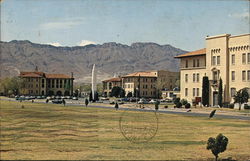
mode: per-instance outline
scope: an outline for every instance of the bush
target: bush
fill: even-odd
[[[244,104],[244,109],[250,109],[250,105],[246,104]]]
[[[182,105],[186,105],[188,103],[186,99],[182,99],[181,101]]]
[[[177,108],[181,108],[182,107],[182,103],[178,102],[176,105]]]
[[[191,107],[190,103],[186,103],[188,104],[185,104],[185,108],[188,109]]]
[[[233,109],[234,108],[234,104],[230,104],[229,103],[228,108]]]
[[[175,105],[180,102],[180,98],[176,98],[175,97],[174,102]]]

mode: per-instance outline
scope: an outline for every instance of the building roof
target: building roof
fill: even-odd
[[[39,78],[37,77],[53,78],[62,78],[66,79],[71,78],[70,76],[63,74],[47,74],[43,72],[39,72],[35,71],[33,72],[20,72],[20,77],[35,77]]]
[[[102,81],[104,82],[120,82],[122,79],[119,77],[115,77],[117,78],[113,78],[106,80]]]
[[[71,78],[70,76],[63,74],[45,74],[45,77],[48,78],[62,78],[66,79]]]
[[[199,50],[198,50],[186,53],[181,55],[175,56],[175,58],[179,58],[188,57],[195,56],[206,55],[206,48],[204,48]]]
[[[23,77],[41,77],[46,73],[40,72],[20,72],[20,76]]]
[[[143,77],[157,77],[156,72],[144,71],[146,72],[137,72],[133,73],[123,76],[124,77],[140,77],[138,76]]]

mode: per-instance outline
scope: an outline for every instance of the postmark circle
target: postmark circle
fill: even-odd
[[[119,127],[122,134],[127,140],[132,142],[135,143],[143,143],[147,142],[153,138],[156,134],[158,130],[158,119],[157,112],[138,112],[140,111],[134,112],[128,111],[124,111],[121,116],[119,122]]]

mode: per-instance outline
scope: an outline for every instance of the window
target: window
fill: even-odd
[[[188,68],[188,60],[186,60],[186,62],[185,67]]]
[[[248,53],[247,56],[247,62],[250,63],[250,53]]]
[[[235,54],[234,54],[231,56],[232,60],[231,61],[234,66],[235,62]]]
[[[195,59],[193,59],[193,67],[195,67]]]
[[[242,81],[245,81],[246,79],[246,71],[242,71]]]
[[[199,88],[197,88],[196,91],[196,95],[199,96]]]
[[[195,82],[195,74],[193,74],[193,82]]]
[[[197,65],[196,63],[197,67],[201,66],[199,64],[199,59],[197,59]]]
[[[185,82],[188,82],[188,74],[185,74]]]
[[[233,82],[235,79],[235,71],[232,71],[232,78],[231,78]]]
[[[195,88],[193,88],[193,96],[195,96]]]
[[[216,65],[216,56],[213,56],[212,61],[212,65]]]
[[[250,81],[250,70],[248,70],[247,73],[247,80]]]
[[[220,56],[217,56],[217,65],[220,65]]]
[[[199,82],[199,73],[197,73],[197,76],[196,81]]]
[[[185,96],[188,96],[188,88],[185,88]]]
[[[246,54],[244,52],[242,55],[242,63],[245,64],[246,62]]]
[[[231,88],[231,97],[234,97],[236,93],[236,88]]]

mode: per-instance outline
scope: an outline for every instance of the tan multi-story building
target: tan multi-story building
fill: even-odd
[[[71,77],[67,75],[63,74],[49,74],[42,72],[35,71],[31,72],[20,72],[20,76],[18,76],[24,80],[24,85],[20,92],[20,95],[31,95],[35,96],[40,95],[51,95],[49,96],[56,95],[60,96],[64,95],[68,96],[73,94],[73,82],[74,78],[72,73]]]
[[[161,96],[160,94],[162,89],[165,89],[172,90],[175,86],[176,81],[179,80],[179,73],[177,72],[173,72],[162,70],[157,71],[155,70],[156,71],[151,71],[137,72],[126,75],[119,78],[114,78],[107,80],[103,81],[103,87],[104,95],[109,96],[109,94],[114,86],[118,86],[122,87],[125,91],[126,95],[131,92],[132,96],[138,97],[153,98],[157,98]]]
[[[233,102],[233,97],[238,90],[245,88],[250,88],[250,46],[249,48],[250,40],[250,34],[246,34],[242,35],[232,36],[228,34],[214,36],[206,37],[206,48],[191,52],[180,55],[175,57],[180,59],[180,75],[181,99],[187,99],[191,104],[195,100],[201,100],[195,98],[201,98],[202,94],[202,82],[203,76],[208,76],[209,80],[210,89],[209,90],[209,102],[211,106],[218,106],[218,92],[219,80],[221,77],[223,84],[223,102]]]
[[[118,78],[113,78],[106,80],[102,81],[103,85],[103,92],[104,96],[110,96],[111,91],[113,87],[118,86],[118,87],[122,87],[122,78],[120,77],[116,77]]]

